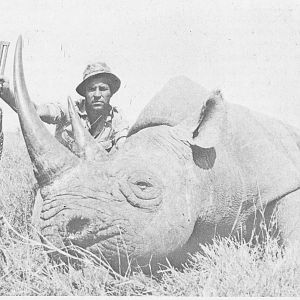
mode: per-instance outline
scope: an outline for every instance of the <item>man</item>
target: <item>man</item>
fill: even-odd
[[[90,133],[108,152],[113,149],[119,149],[124,142],[129,128],[127,123],[122,117],[117,108],[110,105],[110,99],[119,89],[121,82],[119,78],[113,74],[105,62],[95,62],[87,66],[83,75],[83,81],[77,86],[76,91],[85,98],[75,102],[77,111],[84,126],[88,129]],[[64,105],[59,104],[49,103],[50,104],[35,105],[37,112],[42,120],[49,124],[56,124],[55,136],[65,146],[72,150],[73,136],[72,129],[68,112]],[[0,97],[6,102],[15,110],[15,102],[14,95],[9,86],[8,80],[4,77],[0,77],[0,83],[2,83],[2,88],[0,92]]]

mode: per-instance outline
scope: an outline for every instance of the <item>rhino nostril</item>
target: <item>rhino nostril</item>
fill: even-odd
[[[78,217],[74,217],[74,218],[70,220],[66,227],[67,232],[74,234],[80,232],[82,232],[86,226],[87,227],[90,224],[90,220],[87,218]]]

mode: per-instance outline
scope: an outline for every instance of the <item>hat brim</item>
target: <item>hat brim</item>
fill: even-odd
[[[120,79],[115,75],[111,73],[107,73],[103,72],[104,73],[99,73],[93,74],[84,79],[77,87],[76,90],[78,94],[84,97],[85,97],[86,91],[85,87],[88,81],[92,80],[91,79],[99,77],[99,78],[104,77],[108,80],[108,83],[110,87],[112,94],[116,93],[119,90],[121,83]]]

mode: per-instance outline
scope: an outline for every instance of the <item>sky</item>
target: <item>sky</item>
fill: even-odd
[[[131,0],[125,1],[107,0],[13,0],[7,1],[1,0],[0,5],[0,39],[10,42],[5,74],[12,81],[12,71],[14,47],[19,34],[22,34],[24,42],[23,55],[26,83],[32,100],[38,104],[50,102],[66,103],[67,97],[78,98],[75,88],[82,79],[83,71],[87,63],[95,61],[105,61],[122,82],[119,92],[113,96],[111,103],[119,107],[131,124],[146,104],[163,86],[172,77],[179,75],[187,76],[209,90],[220,88],[225,100],[243,105],[260,112],[273,116],[293,125],[300,127],[300,1],[234,0],[236,1],[192,0]],[[4,103],[0,103],[4,113],[4,131],[15,131],[19,125],[17,115]]]

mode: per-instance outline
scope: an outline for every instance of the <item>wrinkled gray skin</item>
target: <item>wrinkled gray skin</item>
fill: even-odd
[[[14,84],[20,121],[23,133],[41,190],[43,205],[40,214],[40,230],[45,239],[62,249],[71,244],[84,248],[99,256],[103,255],[116,271],[125,273],[129,259],[134,266],[141,265],[145,273],[150,273],[149,264],[154,273],[159,263],[166,264],[166,256],[172,265],[179,266],[187,260],[188,254],[197,251],[199,243],[210,242],[215,235],[227,236],[238,231],[247,237],[251,234],[257,210],[264,207],[267,221],[276,203],[278,220],[284,242],[294,242],[300,239],[300,199],[299,195],[300,181],[300,131],[275,120],[250,111],[242,107],[224,102],[220,93],[215,91],[211,96],[197,84],[184,77],[173,78],[148,104],[131,129],[123,148],[111,156],[107,155],[80,126],[73,104],[69,99],[69,108],[77,143],[77,150],[74,155],[56,141],[45,128],[36,113],[25,86],[21,54],[22,42],[20,37],[16,49],[14,67]]]

